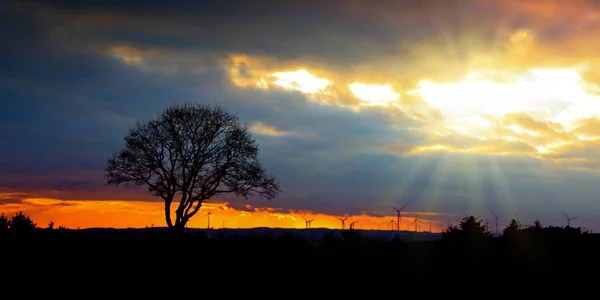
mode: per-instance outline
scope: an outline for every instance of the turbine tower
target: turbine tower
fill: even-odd
[[[495,219],[495,230],[496,236],[498,235],[498,231],[499,219],[503,217],[502,215],[498,215],[492,211],[491,213],[494,215]]]
[[[565,217],[567,221],[567,227],[571,227],[570,225],[572,220],[575,220],[579,218],[579,216],[573,217],[572,218],[567,215],[566,213],[562,212],[562,213]]]
[[[359,222],[358,220],[356,221],[352,221],[350,224],[349,228],[350,230],[354,230],[354,228],[355,224]]]
[[[393,206],[389,206],[397,212],[397,222],[396,220],[397,229],[398,233],[400,231],[401,217],[401,212],[407,205],[407,203],[404,204],[404,205],[399,208],[397,208]]]
[[[209,211],[207,214],[207,229],[210,229],[210,220],[212,213]]]

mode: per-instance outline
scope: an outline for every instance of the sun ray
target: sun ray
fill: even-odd
[[[435,210],[435,209],[440,201],[440,196],[442,197],[447,196],[449,191],[442,191],[444,184],[447,179],[449,169],[449,158],[447,153],[443,153],[430,177],[427,188],[427,210]]]
[[[487,160],[489,168],[489,173],[491,177],[493,190],[496,196],[497,203],[498,209],[503,211],[495,212],[503,215],[507,218],[510,218],[509,212],[516,211],[517,209],[515,199],[512,194],[511,187],[509,183],[506,179],[506,175],[503,169],[500,167],[496,158],[489,156]],[[502,221],[506,223],[507,219]]]
[[[486,200],[483,200],[482,185],[480,166],[480,155],[476,154],[468,157],[464,156],[461,161],[466,169],[472,171],[467,175],[463,176],[463,180],[465,180],[467,190],[467,194],[468,208],[470,212],[481,212],[483,207],[483,202]]]
[[[422,158],[417,158],[414,160],[414,164],[407,172],[403,174],[397,187],[397,192],[391,196],[398,198],[392,200],[392,204],[397,202],[395,201],[407,203],[407,199],[405,199],[406,193],[408,191],[412,191],[411,186],[415,181],[416,178],[421,172],[426,163],[426,160]],[[411,206],[414,204],[412,202]]]

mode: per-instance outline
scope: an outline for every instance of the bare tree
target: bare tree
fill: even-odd
[[[173,105],[168,108],[158,117],[145,122],[138,122],[124,138],[125,144],[124,148],[108,158],[105,175],[107,185],[147,186],[149,193],[163,199],[166,222],[172,233],[177,234],[183,233],[186,224],[199,210],[204,201],[216,195],[232,193],[247,198],[255,193],[272,201],[281,191],[275,176],[266,172],[258,158],[259,149],[247,126],[240,123],[238,117],[220,108],[197,104]],[[179,202],[175,211],[175,222],[173,223],[171,213],[171,203],[178,200]]]

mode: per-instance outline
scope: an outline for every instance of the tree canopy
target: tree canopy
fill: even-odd
[[[151,194],[163,199],[166,223],[173,232],[183,232],[185,225],[199,210],[204,201],[216,195],[230,193],[247,198],[253,194],[257,194],[270,200],[278,196],[281,191],[275,176],[267,172],[259,160],[259,147],[249,131],[248,126],[240,123],[238,117],[220,108],[199,104],[172,105],[157,117],[144,122],[138,122],[124,138],[125,144],[123,149],[109,157],[105,170],[106,183],[110,185],[140,186],[145,185]],[[171,205],[175,198],[179,200],[175,211],[175,223],[171,218]]]
[[[463,218],[458,226],[449,226],[442,234],[442,238],[452,240],[466,240],[475,241],[483,238],[487,238],[493,236],[482,223],[480,219],[474,216],[470,215]]]

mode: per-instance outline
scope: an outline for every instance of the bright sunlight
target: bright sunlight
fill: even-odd
[[[394,92],[391,85],[387,84],[383,85],[371,85],[360,83],[353,83],[348,86],[350,90],[354,96],[364,101],[364,105],[378,105],[387,106],[391,102],[397,100],[400,96],[398,93]]]
[[[571,69],[533,69],[521,74],[510,74],[493,71],[483,71],[471,72],[462,80],[452,83],[436,83],[426,80],[421,81],[418,86],[423,99],[432,107],[438,110],[452,123],[467,127],[477,128],[490,126],[488,122],[480,117],[485,115],[497,117],[509,113],[524,112],[541,119],[560,123],[567,128],[574,119],[600,115],[600,97],[586,93],[590,86],[583,82],[577,68]]]
[[[285,88],[299,91],[303,93],[311,94],[320,93],[326,94],[326,88],[332,83],[327,79],[319,78],[314,75],[303,69],[291,72],[277,72],[272,74],[276,79],[274,82],[275,85]]]

